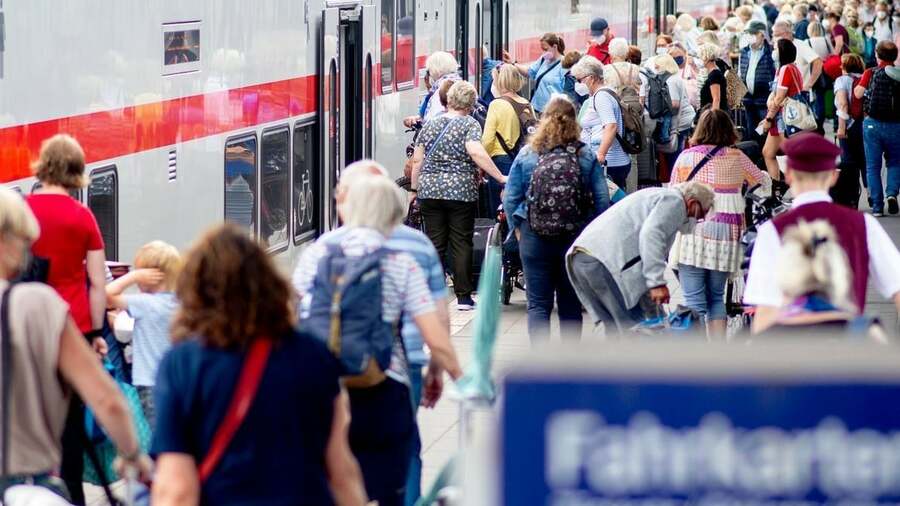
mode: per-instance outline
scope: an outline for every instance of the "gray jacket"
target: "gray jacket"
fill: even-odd
[[[641,298],[649,289],[667,284],[664,277],[669,252],[674,242],[676,233],[689,222],[682,192],[676,188],[648,188],[630,195],[610,208],[591,222],[574,242],[568,253],[572,255],[576,248],[584,251],[601,262],[612,275],[628,307],[635,307]]]

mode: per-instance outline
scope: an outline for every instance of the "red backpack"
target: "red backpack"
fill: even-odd
[[[855,97],[854,92],[855,89],[862,77],[854,77],[851,89],[848,96],[849,104],[849,115],[855,120],[862,120],[864,117],[864,101]]]

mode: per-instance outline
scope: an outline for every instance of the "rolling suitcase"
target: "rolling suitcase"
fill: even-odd
[[[487,244],[491,229],[495,226],[496,221],[488,218],[476,218],[474,227],[472,259],[473,263],[472,269],[473,277],[473,283],[477,286],[486,252],[487,248]]]

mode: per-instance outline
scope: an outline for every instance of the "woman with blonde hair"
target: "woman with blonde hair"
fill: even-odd
[[[707,74],[699,93],[701,109],[715,109],[728,110],[729,106],[727,98],[727,82],[725,77],[726,65],[719,57],[721,51],[719,47],[713,44],[706,44],[700,46],[698,53],[698,58],[702,61]]]
[[[158,459],[152,493],[153,505],[275,503],[330,503],[362,505],[366,502],[360,471],[349,447],[347,431],[350,421],[346,394],[341,391],[338,363],[323,343],[310,332],[295,329],[293,290],[261,245],[236,224],[224,223],[204,233],[186,254],[175,292],[181,304],[172,323],[173,346],[160,364],[155,391],[157,422],[152,448]],[[222,421],[228,417],[235,399],[250,405],[237,430],[224,447],[220,443]],[[249,395],[240,395],[238,387],[246,389],[254,375],[257,383]],[[292,465],[283,465],[288,456]]]
[[[57,478],[64,452],[62,440],[70,404],[77,395],[88,405],[129,466],[136,466],[144,478],[150,478],[153,463],[142,453],[126,401],[110,375],[105,371],[77,325],[66,302],[51,287],[41,283],[13,283],[27,266],[29,247],[41,233],[38,222],[19,194],[0,186],[0,313],[9,326],[0,329],[3,359],[1,388],[8,393],[0,426],[10,437],[4,449],[3,475],[0,479],[0,501],[10,486],[28,484],[49,489],[70,500],[84,500],[81,475],[70,485]],[[77,424],[84,424],[83,413]]]
[[[513,65],[502,64],[493,70],[493,83],[492,92],[495,98],[489,105],[481,141],[499,171],[507,176],[514,159],[525,142],[529,132],[523,132],[522,127],[534,126],[537,122],[536,114],[529,101],[517,94],[525,84],[525,79]],[[501,185],[491,178],[488,182],[490,192],[489,207],[490,212],[496,211],[501,204]]]
[[[603,166],[598,163],[592,149],[580,141],[581,130],[578,124],[574,105],[561,94],[552,98],[531,141],[512,164],[503,208],[520,237],[519,247],[527,287],[529,335],[533,341],[549,339],[551,313],[555,300],[560,321],[561,335],[565,338],[580,338],[582,322],[581,306],[566,273],[565,254],[584,226],[609,207],[609,191]],[[556,213],[555,222],[549,223],[545,210]]]
[[[774,324],[764,331],[765,335],[775,337],[826,337],[853,338],[866,337],[878,342],[886,342],[886,334],[882,326],[875,320],[860,316],[852,300],[852,273],[846,253],[839,243],[834,229],[826,220],[802,221],[786,229],[782,237],[782,247],[775,266],[776,277],[787,302],[779,311]]]
[[[39,158],[32,167],[41,187],[25,198],[40,226],[41,234],[31,246],[31,252],[37,261],[45,261],[48,266],[45,282],[55,289],[66,303],[79,330],[99,353],[106,354],[107,344],[102,335],[106,306],[105,284],[106,277],[104,240],[92,210],[71,196],[87,186],[90,180],[85,173],[85,155],[80,145],[72,136],[58,134],[42,142]],[[76,504],[84,502],[82,487],[83,461],[83,406],[76,396],[70,404],[71,413],[63,438],[64,453],[61,473]]]
[[[681,72],[671,55],[666,54],[653,58],[653,70],[658,74],[670,74],[666,81],[672,103],[673,113],[671,120],[670,130],[672,139],[668,145],[658,145],[660,153],[666,162],[665,166],[670,168],[684,147],[685,141],[690,135],[696,112],[690,101],[685,83],[681,76]]]

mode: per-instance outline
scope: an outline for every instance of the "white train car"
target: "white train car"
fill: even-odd
[[[27,194],[35,189],[30,167],[43,140],[57,132],[69,133],[83,143],[92,183],[79,197],[94,211],[105,241],[108,259],[129,262],[138,246],[159,238],[183,248],[205,228],[226,218],[242,224],[263,239],[286,268],[302,245],[336,225],[332,188],[341,169],[353,160],[372,156],[399,174],[408,141],[400,120],[416,112],[423,93],[420,83],[427,54],[440,49],[456,53],[466,79],[480,83],[483,46],[495,57],[509,48],[521,62],[538,58],[540,35],[551,30],[562,34],[571,48],[585,48],[591,17],[606,16],[615,33],[651,50],[655,28],[668,9],[659,0],[256,0],[208,0],[141,2],[30,0],[0,2],[0,182]]]

